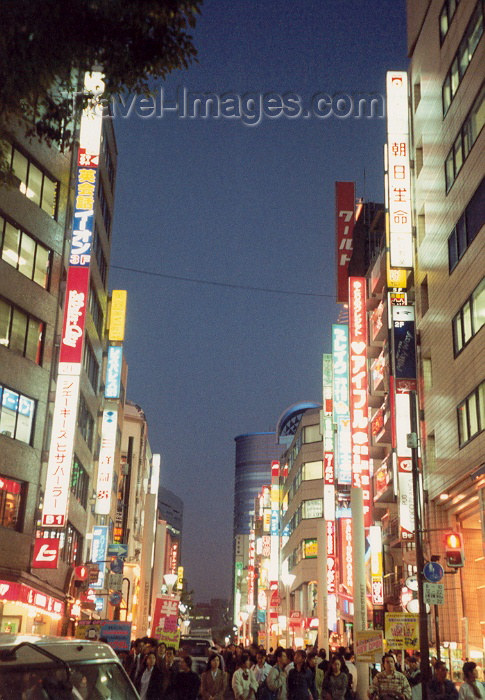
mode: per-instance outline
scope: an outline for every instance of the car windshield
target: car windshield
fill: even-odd
[[[180,647],[183,651],[185,655],[189,655],[195,657],[207,657],[210,644],[207,640],[189,639],[191,640],[183,639],[180,642]]]
[[[0,700],[24,699],[29,700],[92,700],[134,700],[138,697],[118,664],[114,662],[92,663],[69,663],[71,674],[68,682],[66,670],[58,665],[46,664],[31,664],[28,669],[24,666],[0,665]]]

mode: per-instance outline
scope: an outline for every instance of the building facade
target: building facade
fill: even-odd
[[[424,468],[424,485],[428,499],[429,554],[443,555],[442,531],[449,529],[461,532],[464,540],[465,566],[454,576],[444,576],[446,603],[440,610],[441,639],[447,644],[456,641],[460,658],[483,659],[485,588],[483,584],[485,572],[485,341],[483,328],[485,317],[485,229],[484,222],[485,200],[485,134],[483,128],[485,120],[485,69],[484,2],[456,2],[437,0],[421,3],[409,0],[407,4],[410,99],[414,168],[414,210],[417,233],[416,244],[415,283],[423,416],[421,440]]]

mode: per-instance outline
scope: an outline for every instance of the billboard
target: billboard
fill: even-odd
[[[95,510],[96,514],[105,515],[110,513],[114,463],[115,456],[118,412],[112,409],[105,409],[103,413],[101,433],[101,444],[99,454]]]
[[[333,401],[332,405],[333,411],[333,419],[337,426],[337,443],[335,447],[335,475],[339,484],[351,484],[351,447],[350,424],[349,381],[349,330],[347,325],[339,324],[332,324],[333,385],[332,389]]]
[[[361,488],[363,493],[364,523],[367,529],[372,523],[369,457],[369,424],[368,391],[367,350],[366,279],[352,276],[349,280],[349,329],[350,337],[349,341],[350,351],[350,404],[352,459],[352,487]]]
[[[108,352],[105,388],[104,394],[105,398],[114,399],[119,399],[120,395],[122,363],[122,354],[123,350],[121,346],[117,346],[109,345]]]
[[[355,220],[355,182],[335,182],[335,189],[336,215],[336,246],[337,288],[337,303],[348,303],[348,266],[351,258],[353,246],[353,232]]]
[[[76,376],[59,375],[57,383],[50,448],[48,462],[42,518],[42,525],[49,527],[64,527],[66,518],[74,440],[76,424],[80,377]]]
[[[407,73],[403,71],[388,71],[386,77],[387,131],[387,179],[390,249],[390,266],[396,268],[413,268],[413,252],[411,206],[410,162],[409,151],[408,98],[408,88]]]

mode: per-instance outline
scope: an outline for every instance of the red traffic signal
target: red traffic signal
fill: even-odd
[[[446,564],[450,567],[455,568],[464,567],[465,559],[462,534],[457,532],[450,532],[445,534],[445,556]]]
[[[76,566],[74,570],[74,579],[80,581],[86,581],[89,575],[89,567],[88,567],[84,565],[79,565],[81,566]]]

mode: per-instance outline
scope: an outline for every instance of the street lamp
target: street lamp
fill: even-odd
[[[178,579],[178,578],[177,574],[173,574],[168,573],[170,574],[165,574],[163,578],[168,590],[168,595],[172,595],[173,588]]]
[[[295,580],[296,576],[292,574],[285,570],[281,575],[281,579],[285,587],[286,611],[287,622],[286,627],[286,643],[287,649],[290,645],[290,637],[289,633],[290,621],[290,601],[289,599],[291,586],[292,586]]]
[[[246,639],[246,623],[249,617],[249,613],[244,610],[240,612],[240,617],[242,621],[242,627],[243,645],[245,645]]]
[[[253,604],[247,604],[246,607],[246,611],[248,612],[249,618],[248,631],[249,629],[249,639],[251,643],[253,641],[252,628],[252,617],[255,609],[255,605]]]

